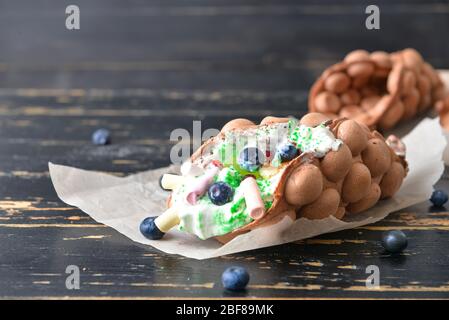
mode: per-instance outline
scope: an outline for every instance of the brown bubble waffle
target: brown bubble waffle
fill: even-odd
[[[372,207],[381,199],[393,196],[399,189],[407,173],[407,164],[405,160],[405,148],[399,140],[392,136],[386,140],[379,132],[370,130],[366,125],[360,124],[353,120],[343,119],[330,120],[327,116],[317,113],[309,113],[301,119],[300,123],[307,126],[314,126],[327,121],[331,130],[335,136],[344,142],[337,151],[330,151],[321,159],[309,155],[297,157],[286,164],[286,170],[275,192],[272,206],[264,217],[217,239],[225,243],[237,235],[263,225],[270,224],[277,221],[287,214],[295,218],[322,219],[332,215],[341,220],[347,214],[356,214]],[[243,132],[257,125],[247,119],[235,119],[225,125],[220,134],[206,142],[191,158],[192,162],[201,163],[203,155],[209,147],[213,145],[223,137],[224,131],[232,130]],[[279,122],[288,122],[287,118],[266,117],[258,126],[265,126]]]
[[[348,54],[343,61],[332,66],[325,70],[312,87],[309,94],[309,111],[325,113],[332,118],[343,117],[356,120],[370,127],[385,130],[392,128],[401,121],[407,120],[427,110],[444,96],[444,85],[438,74],[431,65],[424,61],[421,55],[415,49],[405,49],[391,54],[379,51],[369,53],[364,50],[356,50]]]

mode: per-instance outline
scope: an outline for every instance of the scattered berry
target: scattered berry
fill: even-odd
[[[238,163],[241,168],[250,172],[254,172],[257,171],[264,161],[265,160],[263,152],[261,151],[256,147],[245,147],[240,153],[238,159]]]
[[[110,134],[109,130],[105,129],[97,129],[92,135],[92,143],[96,145],[105,145],[110,143]]]
[[[156,225],[154,221],[157,217],[147,217],[141,222],[140,227],[140,232],[147,238],[151,240],[156,240],[161,239],[164,235],[165,233],[160,230],[159,229]]]
[[[402,231],[398,230],[394,230],[384,234],[382,238],[382,245],[386,251],[390,252],[391,253],[399,253],[403,251],[407,246],[408,242],[407,237]]]
[[[290,143],[286,143],[281,145],[277,148],[277,153],[278,153],[282,162],[287,161],[289,161],[295,158],[298,154],[298,150],[295,145],[294,145]]]
[[[430,200],[433,204],[433,205],[437,207],[441,207],[448,201],[448,197],[447,193],[442,190],[435,190],[432,194]]]
[[[214,205],[220,206],[232,201],[233,195],[234,195],[234,191],[232,187],[228,184],[224,182],[217,182],[212,184],[209,188],[208,193],[209,198]]]
[[[249,274],[245,268],[241,267],[233,266],[235,267],[230,267],[225,270],[222,274],[221,280],[224,288],[228,290],[237,291],[244,290],[248,283],[250,279]]]

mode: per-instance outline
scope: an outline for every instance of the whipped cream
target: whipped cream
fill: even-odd
[[[312,153],[315,157],[320,158],[324,157],[329,151],[337,151],[342,144],[343,143],[340,139],[336,139],[330,129],[323,124],[321,124],[315,127],[309,127],[302,125],[296,126],[291,133],[289,137],[290,141],[294,142],[298,148],[304,153]]]
[[[179,230],[194,234],[201,239],[205,239],[229,233],[236,229],[244,226],[253,221],[247,212],[242,187],[238,186],[234,189],[235,193],[232,201],[221,206],[217,206],[213,204],[206,195],[199,199],[195,205],[191,205],[185,201],[186,189],[184,186],[174,191],[173,198],[173,205],[179,207],[178,214],[180,219]],[[267,180],[257,180],[258,187],[261,192],[261,196],[265,204],[266,208],[270,207],[273,201],[273,194],[283,172],[279,173]],[[195,178],[186,183],[193,184]],[[225,178],[219,181],[226,181]]]

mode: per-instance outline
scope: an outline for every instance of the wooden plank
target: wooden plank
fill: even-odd
[[[86,110],[105,110],[120,111],[125,105],[132,105],[134,110],[159,110],[163,108],[176,108],[184,104],[199,111],[210,109],[210,104],[227,108],[241,108],[245,105],[257,115],[262,104],[284,104],[292,109],[296,109],[295,98],[306,96],[293,92],[258,95],[253,92],[222,93],[218,95],[189,93],[173,103],[174,94],[168,94],[168,98],[144,91],[140,94],[120,92],[82,95],[78,92],[48,92],[37,90],[16,92],[3,91],[2,96],[4,106],[1,117],[5,137],[0,144],[0,149],[4,151],[0,157],[0,191],[5,198],[0,201],[0,238],[1,266],[9,275],[0,279],[0,296],[96,296],[99,291],[108,296],[151,297],[187,297],[196,296],[219,297],[224,295],[218,280],[220,273],[227,265],[240,264],[248,268],[253,278],[249,290],[241,296],[313,298],[346,297],[403,297],[447,297],[447,256],[435,240],[443,241],[449,234],[446,211],[432,210],[427,216],[428,202],[409,208],[374,225],[339,233],[327,235],[294,244],[233,255],[201,262],[163,254],[151,248],[137,246],[114,231],[96,223],[77,209],[67,207],[59,201],[51,187],[46,169],[46,161],[51,160],[87,168],[126,173],[157,165],[148,158],[165,159],[170,147],[165,145],[163,136],[170,128],[160,126],[159,121],[148,131],[147,121],[131,116],[75,116],[63,113],[82,103]],[[88,134],[100,124],[118,124],[131,132],[161,139],[153,144],[140,146],[128,136],[120,137],[120,145],[113,144],[105,149],[89,145]],[[402,228],[411,238],[411,245],[405,253],[397,257],[389,257],[382,252],[378,242],[383,231]],[[69,263],[82,266],[83,288],[77,292],[65,290],[65,268]],[[364,290],[365,269],[368,264],[379,264],[382,269],[382,288],[378,291]],[[46,109],[42,113],[20,114],[21,110],[30,105],[38,105]],[[195,118],[188,115],[185,123],[178,123],[174,117],[169,124],[184,126]],[[223,115],[215,117],[217,123],[224,123]],[[406,270],[427,270],[415,275]],[[440,186],[448,188],[445,179]],[[51,111],[64,111],[52,116]],[[185,281],[186,273],[190,275],[190,281]],[[62,96],[65,103],[56,103]],[[7,121],[21,121],[18,125]],[[207,123],[212,123],[211,118],[206,118]],[[59,140],[50,140],[55,135]]]
[[[447,297],[447,284],[441,279],[447,279],[448,273],[442,247],[435,247],[435,234],[432,230],[407,231],[411,242],[409,248],[401,255],[392,258],[383,253],[378,243],[379,232],[361,229],[336,233],[298,243],[253,251],[205,261],[199,261],[163,254],[151,249],[136,246],[109,228],[21,228],[11,229],[0,227],[1,249],[5,260],[17,266],[8,276],[1,278],[0,295],[30,296],[30,287],[34,296],[51,294],[65,296],[95,296],[100,291],[106,296],[168,297],[197,296],[218,297],[224,294],[219,281],[220,272],[227,266],[236,264],[245,266],[252,275],[251,285],[243,296],[274,297],[398,297]],[[65,267],[70,264],[80,265],[81,270],[81,290],[69,292],[65,287]],[[381,267],[381,289],[369,290],[363,285],[366,278],[365,268],[372,263]],[[438,240],[444,242],[449,235],[447,231],[438,233]],[[17,251],[26,252],[27,261],[37,261],[31,266],[24,262],[24,255],[17,255]],[[13,239],[4,246],[7,236]],[[5,231],[14,233],[8,236]],[[409,270],[415,270],[412,276]]]

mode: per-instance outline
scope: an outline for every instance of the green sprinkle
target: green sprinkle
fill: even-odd
[[[245,206],[244,207],[245,201],[244,203],[244,198],[240,198],[232,205],[231,210],[230,208],[231,213],[238,213],[236,212],[243,210]]]
[[[273,201],[266,201],[265,204],[265,209],[267,210],[271,208]]]

